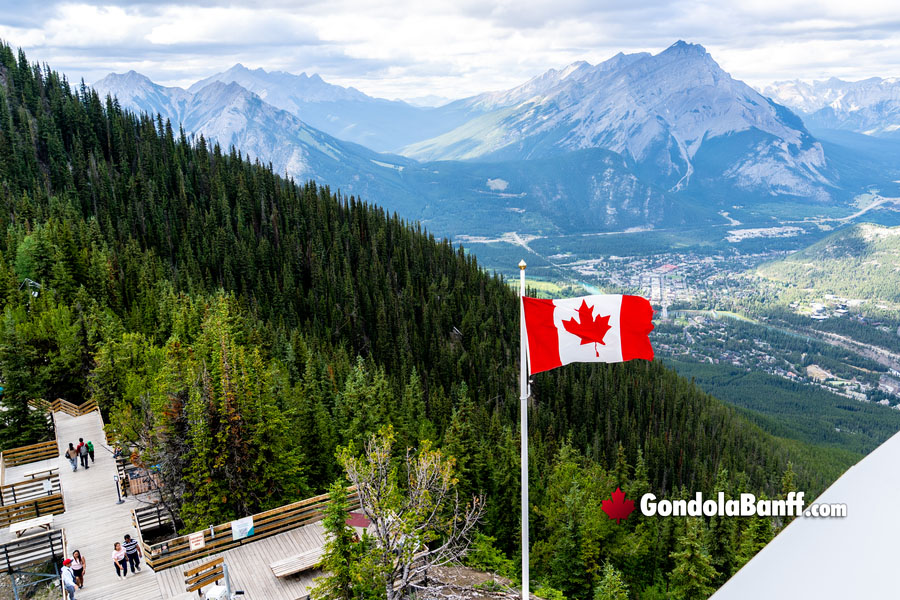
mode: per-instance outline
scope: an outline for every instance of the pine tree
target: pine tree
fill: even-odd
[[[760,549],[761,550],[772,538],[774,534],[772,518],[764,516],[755,515],[747,518],[747,522],[740,534],[740,542],[735,560],[735,565],[736,569],[740,568],[752,559]],[[759,499],[766,500],[766,494],[760,494]]]
[[[610,563],[606,562],[603,567],[601,576],[595,588],[594,595],[594,600],[628,600],[629,596],[628,587],[623,578],[621,573]]]
[[[707,546],[713,559],[713,564],[719,574],[719,583],[723,583],[734,572],[736,537],[736,519],[732,517],[714,515],[709,518],[709,525],[707,533]],[[714,494],[723,493],[726,501],[732,498],[727,469],[723,468],[719,470],[713,490]]]
[[[684,535],[678,539],[677,551],[671,554],[676,566],[670,574],[670,585],[669,590],[672,597],[681,600],[690,600],[706,598],[714,591],[713,582],[718,575],[703,542],[702,520],[695,517],[687,518]]]
[[[316,579],[316,585],[310,596],[317,600],[356,600],[354,589],[353,565],[356,558],[354,532],[346,523],[349,513],[346,488],[339,482],[335,482],[329,489],[329,503],[325,506],[322,524],[326,534],[326,542],[322,559],[320,564],[325,575]]]
[[[781,482],[781,493],[778,499],[787,500],[790,493],[796,493],[798,489],[796,482],[796,474],[793,467],[793,462],[789,461],[782,477]],[[783,519],[783,526],[785,526],[791,522],[794,518],[793,516],[785,516]]]

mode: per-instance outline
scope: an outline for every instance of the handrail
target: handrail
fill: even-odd
[[[49,471],[49,474],[24,480],[9,484],[0,487],[0,505],[7,504],[7,499],[11,497],[12,503],[16,503],[25,500],[48,496],[61,491],[61,484],[58,472]],[[46,490],[45,485],[49,483],[50,491]]]
[[[55,515],[65,513],[65,508],[63,494],[59,492],[52,495],[39,497],[0,507],[0,527],[4,528],[14,523],[50,514]]]
[[[63,399],[57,399],[50,403],[50,412],[64,412],[70,416],[77,417],[82,416],[99,409],[95,401],[90,400],[80,405],[76,405]]]
[[[323,516],[323,509],[329,502],[329,494],[324,494],[253,515],[254,531],[253,535],[244,539],[234,540],[231,531],[231,522],[215,525],[202,531],[205,546],[196,550],[190,550],[189,535],[180,536],[150,545],[142,543],[146,564],[154,571],[160,571],[261,539],[289,531],[321,520]],[[351,510],[359,506],[356,488],[352,486],[346,489]]]
[[[78,405],[61,398],[57,398],[51,402],[41,399],[34,399],[29,401],[30,406],[38,410],[43,410],[49,413],[58,412],[62,412],[74,417],[79,417],[99,409],[95,401],[92,399]]]
[[[65,534],[63,529],[51,529],[51,530],[29,535],[22,536],[0,544],[0,570],[10,572],[22,567],[45,562],[52,559],[60,560],[65,556]]]
[[[13,467],[29,463],[58,457],[58,449],[56,440],[5,450],[0,454],[4,467]]]

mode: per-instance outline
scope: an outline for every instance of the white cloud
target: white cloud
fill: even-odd
[[[228,0],[175,3],[142,1],[84,0],[80,3],[42,3],[39,14],[28,2],[10,6],[0,17],[0,38],[24,47],[33,60],[45,61],[75,79],[95,80],[106,73],[134,68],[167,85],[183,85],[242,61],[247,66],[319,73],[328,81],[357,87],[370,94],[388,97],[412,97],[427,94],[454,97],[510,87],[546,70],[580,60],[599,62],[618,52],[659,51],[679,38],[703,44],[733,76],[759,86],[774,79],[839,77],[900,76],[900,18],[895,1],[859,0],[631,0],[501,0],[497,1],[323,0],[266,2],[263,9],[251,9]]]

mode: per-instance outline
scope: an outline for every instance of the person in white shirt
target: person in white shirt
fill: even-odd
[[[127,559],[125,550],[119,542],[115,542],[112,554],[112,560],[113,560],[118,578],[121,579],[127,576]]]
[[[86,561],[79,550],[74,550],[72,556],[72,560],[71,567],[73,571],[75,579],[75,582],[79,589],[82,589],[84,584],[84,576],[86,568]]]
[[[72,559],[66,559],[63,561],[63,565],[61,572],[62,585],[68,595],[68,600],[76,600],[75,594],[76,590],[75,578],[73,570],[71,567]]]

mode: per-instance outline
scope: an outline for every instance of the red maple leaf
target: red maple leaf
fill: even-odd
[[[603,500],[601,508],[607,514],[610,519],[616,520],[617,524],[622,520],[628,517],[634,509],[634,500],[625,500],[625,494],[618,486],[615,492],[610,493],[612,500]]]
[[[599,350],[595,344],[605,345],[603,340],[606,334],[611,328],[609,325],[610,316],[601,316],[593,317],[593,307],[589,307],[584,299],[578,310],[579,322],[574,318],[563,321],[563,325],[566,331],[581,338],[581,345],[594,343],[597,356],[599,357]]]

